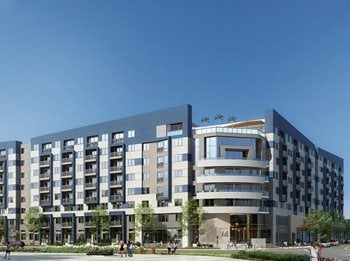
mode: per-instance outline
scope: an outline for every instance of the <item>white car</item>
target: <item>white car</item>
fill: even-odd
[[[322,247],[330,247],[331,246],[330,241],[322,240],[320,244],[321,244]]]

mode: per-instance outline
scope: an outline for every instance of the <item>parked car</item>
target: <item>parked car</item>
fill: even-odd
[[[321,243],[320,243],[322,247],[330,247],[331,246],[330,241],[326,240],[321,240]]]
[[[330,243],[331,246],[339,246],[339,241],[337,240],[331,240]]]

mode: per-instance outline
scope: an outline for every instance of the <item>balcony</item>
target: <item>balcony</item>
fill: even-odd
[[[73,204],[73,199],[69,198],[63,198],[62,200],[62,204]]]
[[[222,172],[224,173],[217,173],[203,174],[197,175],[196,180],[198,184],[211,183],[228,183],[232,182],[239,183],[254,183],[263,184],[266,182],[265,177],[258,174],[241,173],[237,172],[232,172],[226,173]],[[267,179],[267,182],[269,182],[269,179]]]
[[[193,130],[194,135],[204,134],[217,133],[226,133],[241,134],[254,135],[258,135],[264,138],[265,138],[265,133],[257,129],[251,129],[239,128],[235,128],[215,127],[200,127],[200,128]]]
[[[123,166],[111,166],[110,168],[110,172],[121,172],[123,170]]]
[[[43,186],[45,187],[41,187],[40,186],[39,191],[43,193],[47,193],[50,192],[50,187],[48,186]]]
[[[87,145],[88,148],[93,148],[98,146],[98,142],[88,142]]]
[[[73,186],[70,184],[64,184],[66,185],[62,185],[61,190],[63,191],[72,190]]]
[[[39,165],[42,167],[45,166],[50,166],[50,160],[42,160],[44,161],[40,161]]]
[[[124,139],[122,138],[113,138],[112,141],[113,144],[122,144],[124,141]]]
[[[121,151],[114,151],[116,152],[111,152],[110,154],[110,158],[121,158],[123,154],[123,152]]]
[[[283,202],[287,201],[287,195],[283,194],[280,196],[280,201]]]
[[[3,192],[4,194],[3,190],[0,190],[0,196],[3,196],[4,195]]]
[[[299,205],[300,203],[300,199],[299,198],[295,198],[294,200],[294,204],[295,204]]]
[[[218,190],[215,189],[211,191],[200,191],[196,193],[197,199],[227,199],[231,198],[250,199],[261,199],[262,195],[262,191],[255,191],[251,190],[247,191],[241,190],[224,190],[226,189]]]
[[[90,221],[86,221],[85,224],[86,227],[95,227],[96,226],[95,222]]]
[[[94,183],[90,182],[92,183],[88,182],[90,183],[85,183],[85,189],[96,189],[96,182]]]
[[[121,221],[119,220],[111,220],[110,222],[110,226],[121,226]]]
[[[121,186],[123,182],[124,181],[118,180],[112,180],[114,181],[110,181],[110,185],[111,187],[114,186]]]
[[[40,200],[40,204],[43,205],[50,205],[51,204],[50,199],[42,199],[44,200]]]
[[[0,178],[0,184],[3,184],[4,182],[3,178]]]
[[[43,180],[44,179],[49,179],[50,177],[50,173],[47,172],[45,173],[40,174],[39,179]]]
[[[296,184],[296,190],[300,191],[301,189],[301,185],[300,184]]]
[[[96,161],[97,157],[97,155],[89,154],[91,155],[86,155],[85,157],[85,161],[88,162]]]
[[[0,172],[3,172],[4,171],[4,167],[0,166]]]
[[[74,163],[73,162],[73,158],[62,158],[61,163],[63,164],[61,165],[66,165]]]
[[[122,201],[123,200],[123,196],[121,195],[111,195],[110,198],[111,201]]]
[[[43,148],[42,150],[42,154],[50,154],[52,150],[51,148]]]
[[[64,228],[71,228],[72,226],[72,222],[63,222],[62,224],[61,222],[61,227]]]
[[[86,169],[85,172],[85,176],[91,176],[96,175],[97,169],[89,168],[90,169]]]
[[[254,159],[239,159],[219,158],[206,158],[199,160],[197,165],[199,168],[204,167],[202,168],[209,167],[225,167],[223,166],[232,167],[247,167],[264,169],[268,166],[268,162],[264,160]]]
[[[86,203],[96,203],[97,201],[97,197],[86,197],[85,200]]]
[[[265,206],[260,206],[259,208],[259,212],[262,213],[269,213],[269,208]]]
[[[73,150],[74,149],[74,145],[65,145],[63,148],[63,150]]]
[[[64,178],[71,178],[73,174],[72,171],[64,171],[61,173],[61,177]]]
[[[263,197],[261,198],[269,198],[269,192],[267,191],[263,191],[261,196]]]

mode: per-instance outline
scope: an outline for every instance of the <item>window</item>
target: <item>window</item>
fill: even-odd
[[[127,161],[127,165],[130,166],[135,166],[135,159],[128,159]]]
[[[175,199],[175,206],[182,206],[182,199]]]
[[[89,144],[93,144],[98,142],[98,136],[91,136],[87,138],[87,143]]]
[[[62,168],[58,167],[55,167],[54,170],[54,174],[59,174],[60,173],[60,169]]]
[[[135,189],[133,188],[128,188],[128,195],[134,195],[135,193]]]
[[[108,167],[108,162],[101,162],[101,169],[107,169]]]
[[[143,146],[143,151],[148,151],[150,148],[150,144],[148,143],[144,143]]]
[[[183,175],[183,170],[176,170],[174,171],[175,177],[182,177]]]
[[[59,200],[60,198],[60,193],[55,193],[55,200]]]
[[[84,140],[81,136],[80,138],[77,138],[77,144],[83,144]]]
[[[164,182],[164,172],[157,172],[157,183],[161,183]]]
[[[118,133],[114,133],[113,132],[112,137],[113,142],[122,142],[122,141],[124,138],[124,133],[122,132],[116,132]]]
[[[128,133],[128,138],[136,137],[135,136],[135,130],[129,130]]]
[[[33,147],[33,151],[38,151],[39,149],[39,145],[38,144],[34,144]]]
[[[135,174],[133,173],[128,173],[130,174],[126,174],[126,180],[129,181],[134,181],[135,179]]]
[[[143,180],[148,180],[150,176],[149,177],[149,173],[143,173]]]
[[[183,146],[183,139],[181,138],[176,138],[178,139],[173,139],[173,146],[175,147],[179,146]]]
[[[160,152],[167,151],[168,147],[168,141],[166,140],[162,141],[159,141],[157,144],[157,152]]]
[[[102,134],[102,141],[108,141],[108,134]]]
[[[158,217],[158,222],[168,222],[168,215],[166,214],[159,214]]]
[[[108,149],[106,148],[102,148],[101,151],[101,155],[107,155],[108,153]]]
[[[60,141],[55,141],[54,144],[55,149],[56,148],[60,148]]]
[[[129,152],[137,150],[136,149],[136,148],[135,144],[130,144],[132,145],[128,145],[128,150]]]
[[[180,212],[179,214],[175,214],[175,221],[177,222],[181,221],[182,216]]]
[[[80,151],[76,152],[76,157],[79,158],[83,158],[83,151]]]
[[[102,190],[101,195],[102,193],[102,197],[107,197],[108,195],[108,190]]]
[[[69,139],[71,140],[65,140],[64,143],[64,147],[67,148],[72,148],[74,145],[74,139]]]
[[[149,158],[144,158],[143,161],[143,165],[145,166],[149,165]]]
[[[60,159],[60,155],[58,154],[54,154],[54,161],[59,161]]]
[[[77,192],[77,197],[78,199],[82,199],[84,196],[84,192]]]

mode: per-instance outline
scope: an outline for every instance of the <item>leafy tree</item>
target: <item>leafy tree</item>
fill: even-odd
[[[153,208],[152,208],[147,205],[141,203],[139,204],[138,204],[134,210],[135,216],[135,231],[136,235],[141,233],[141,237],[143,242],[147,240],[146,235],[143,233],[146,232],[152,234],[149,236],[153,236],[153,234],[155,227],[156,222]]]
[[[7,238],[7,231],[6,220],[5,216],[1,215],[0,216],[0,240],[6,240]]]
[[[330,239],[332,234],[332,224],[333,222],[331,213],[326,211],[317,210],[311,209],[308,214],[307,216],[304,220],[304,227],[308,229],[310,234],[316,236],[316,239],[320,238],[321,239]]]
[[[109,216],[107,211],[104,207],[98,206],[92,213],[92,218],[91,220],[94,225],[94,227],[95,231],[94,231],[96,238],[97,243],[98,245],[101,241],[101,236],[102,232],[109,232],[110,223]]]
[[[26,229],[28,234],[33,234],[33,236],[38,233],[39,233],[39,239],[41,243],[41,235],[42,229],[44,222],[44,217],[42,213],[39,208],[40,207],[29,207],[31,208],[27,209],[24,217],[24,221]]]
[[[204,123],[204,122],[208,124],[210,120],[208,117],[204,116],[201,118],[201,122]]]
[[[220,121],[218,120],[223,121],[224,120],[224,116],[222,114],[218,113],[219,114],[216,114],[214,119],[217,121]]]
[[[193,242],[198,239],[199,234],[203,234],[205,230],[200,230],[200,228],[203,223],[203,217],[204,211],[202,207],[199,204],[198,200],[192,199],[188,201],[182,206],[182,211],[181,224],[184,236],[187,232],[189,236],[189,240]]]
[[[236,122],[237,120],[237,118],[235,116],[231,115],[229,117],[228,115],[227,121],[230,122]]]

